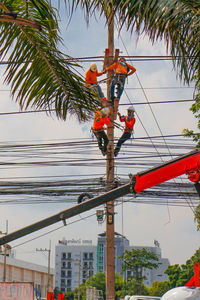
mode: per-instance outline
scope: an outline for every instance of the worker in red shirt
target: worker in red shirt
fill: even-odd
[[[98,72],[97,67],[95,63],[93,63],[89,66],[91,67],[86,71],[85,76],[85,80],[86,86],[88,86],[97,93],[102,100],[105,107],[106,98],[103,93],[101,88],[97,81],[97,77],[98,77],[104,74],[106,72]]]
[[[119,60],[110,66],[106,68],[106,72],[107,71],[115,70],[115,74],[111,83],[110,90],[110,97],[113,102],[115,97],[114,93],[115,91],[115,87],[118,83],[117,97],[119,101],[124,89],[125,81],[126,77],[132,75],[136,70],[134,67],[129,64],[126,63],[126,59],[123,57],[122,56]]]
[[[123,143],[127,140],[131,138],[131,135],[133,131],[133,129],[135,122],[136,121],[134,116],[135,110],[133,106],[131,106],[127,109],[128,115],[126,116],[121,116],[121,115],[119,112],[118,115],[121,122],[125,122],[125,126],[124,131],[122,135],[118,141],[114,151],[114,156],[116,157],[118,154]]]
[[[107,136],[104,130],[104,125],[109,125],[110,121],[109,114],[110,116],[110,111],[108,107],[106,107],[102,109],[99,111],[98,109],[95,113],[95,116],[92,129],[97,139],[99,148],[104,156],[105,156],[106,152],[107,152],[107,148],[109,141]]]

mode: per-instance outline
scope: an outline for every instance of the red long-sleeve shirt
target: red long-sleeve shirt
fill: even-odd
[[[91,84],[97,84],[97,77],[103,75],[103,72],[93,72],[89,69],[88,69],[85,74],[85,78],[86,86],[90,85]]]
[[[116,69],[116,74],[124,74],[128,76],[132,75],[136,70],[133,66],[130,65],[125,62],[122,62],[118,61],[105,69],[108,71],[110,71]],[[129,69],[131,70],[129,73]]]
[[[96,111],[95,114],[95,116],[93,124],[93,132],[103,131],[101,130],[103,130],[103,126],[105,125],[109,125],[110,121],[110,118],[105,116],[106,117],[102,117],[101,112],[102,111]]]
[[[133,130],[133,128],[136,120],[133,116],[128,122],[127,120],[127,116],[120,116],[120,120],[121,122],[125,122],[125,127],[124,132],[130,132],[130,134]]]

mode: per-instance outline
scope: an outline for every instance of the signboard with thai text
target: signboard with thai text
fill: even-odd
[[[33,300],[34,295],[33,290],[33,283],[25,282],[0,282],[0,300]]]

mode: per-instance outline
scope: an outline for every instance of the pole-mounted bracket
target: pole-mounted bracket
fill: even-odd
[[[60,216],[60,218],[63,222],[63,225],[66,226],[67,226],[66,219],[64,217],[63,212]]]
[[[134,197],[136,197],[135,187],[136,181],[136,177],[131,174],[129,174],[130,182],[130,192],[134,194]]]
[[[200,174],[199,170],[193,170],[191,171],[190,171],[187,173],[188,177],[189,180],[196,183],[200,180]]]

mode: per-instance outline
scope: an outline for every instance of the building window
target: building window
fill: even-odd
[[[89,268],[88,267],[88,263],[86,262],[84,262],[83,267],[85,269]]]
[[[61,288],[61,292],[65,292],[65,288]]]
[[[103,256],[99,256],[99,263],[103,263]]]
[[[103,253],[104,249],[104,245],[103,244],[99,244],[99,252]]]
[[[89,270],[89,277],[92,277],[93,275],[93,271],[91,270]]]
[[[92,260],[93,260],[93,253],[91,253],[93,252],[89,253],[89,259]]]
[[[62,259],[66,259],[66,253],[62,253]]]
[[[65,271],[61,271],[61,277],[65,277]]]
[[[72,277],[72,272],[71,271],[67,271],[67,277]]]
[[[82,273],[82,277],[85,278],[87,277],[87,271],[85,269]]]
[[[67,267],[69,269],[71,269],[71,262],[68,262]]]
[[[103,266],[99,266],[99,272],[103,272]]]
[[[83,259],[86,260],[88,259],[88,253],[83,253]]]
[[[67,286],[68,288],[71,287],[71,279],[68,279],[67,282]]]
[[[62,264],[63,269],[64,268],[66,267],[66,263],[64,261]]]
[[[68,252],[67,255],[67,259],[71,259],[71,252]]]
[[[89,269],[93,269],[93,262],[89,262]]]
[[[65,286],[65,279],[61,279],[61,285],[62,287]]]

